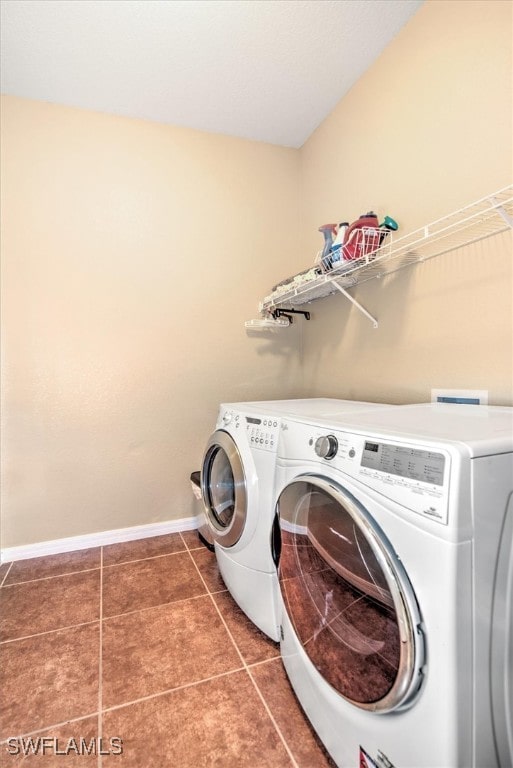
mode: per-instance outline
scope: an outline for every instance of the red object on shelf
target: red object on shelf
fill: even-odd
[[[341,255],[344,260],[356,260],[377,250],[380,244],[380,234],[378,218],[375,213],[371,211],[361,216],[347,228],[341,250]]]

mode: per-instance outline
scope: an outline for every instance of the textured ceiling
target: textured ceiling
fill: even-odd
[[[146,119],[299,148],[423,3],[420,0],[1,0],[1,80],[3,93],[121,115]]]

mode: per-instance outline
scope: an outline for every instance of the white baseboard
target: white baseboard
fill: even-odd
[[[0,555],[0,562],[2,563],[80,550],[117,543],[184,531],[195,530],[200,523],[200,516],[168,521],[160,523],[149,524],[118,529],[42,542],[2,549]]]

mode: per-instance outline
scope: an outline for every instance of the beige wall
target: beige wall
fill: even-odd
[[[194,515],[188,477],[199,462],[220,401],[327,395],[404,403],[429,399],[431,386],[489,389],[491,403],[513,404],[511,237],[501,236],[358,288],[354,295],[380,320],[377,330],[340,295],[311,304],[312,318],[276,335],[248,336],[243,325],[275,282],[310,265],[322,242],[316,227],[329,220],[353,219],[370,208],[398,219],[403,234],[512,182],[511,4],[507,2],[427,2],[300,151],[7,97],[2,100],[2,316],[3,338],[2,431],[3,486],[1,544],[6,547]]]
[[[427,1],[301,150],[305,249],[312,258],[322,242],[316,228],[327,221],[353,220],[369,209],[395,217],[405,234],[513,182],[512,139],[512,3],[508,2]],[[492,404],[513,404],[512,236],[499,236],[353,290],[354,297],[379,320],[378,330],[340,294],[311,304],[313,320],[304,326],[304,379],[306,395],[327,394],[397,402],[429,401],[431,387],[488,389]]]
[[[297,325],[286,335],[248,338],[243,321],[258,316],[258,302],[276,279],[276,253],[287,271],[294,270],[298,238],[299,152],[273,146],[7,97],[2,100],[2,321],[3,333],[2,434],[3,484],[1,542],[6,547],[105,530],[182,518],[198,512],[190,491],[189,472],[199,468],[204,445],[215,423],[219,401],[295,397],[300,393],[300,367]]]

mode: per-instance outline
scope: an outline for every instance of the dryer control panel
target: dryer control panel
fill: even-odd
[[[336,432],[329,433],[313,430],[308,440],[310,456],[347,474],[390,499],[425,517],[443,524],[448,523],[450,465],[451,459],[449,452],[443,449],[438,449],[355,434]],[[324,455],[323,446],[332,446],[331,450]]]
[[[379,470],[400,477],[412,480],[419,480],[432,485],[443,486],[445,458],[443,454],[437,452],[365,440],[360,465],[372,470]]]

